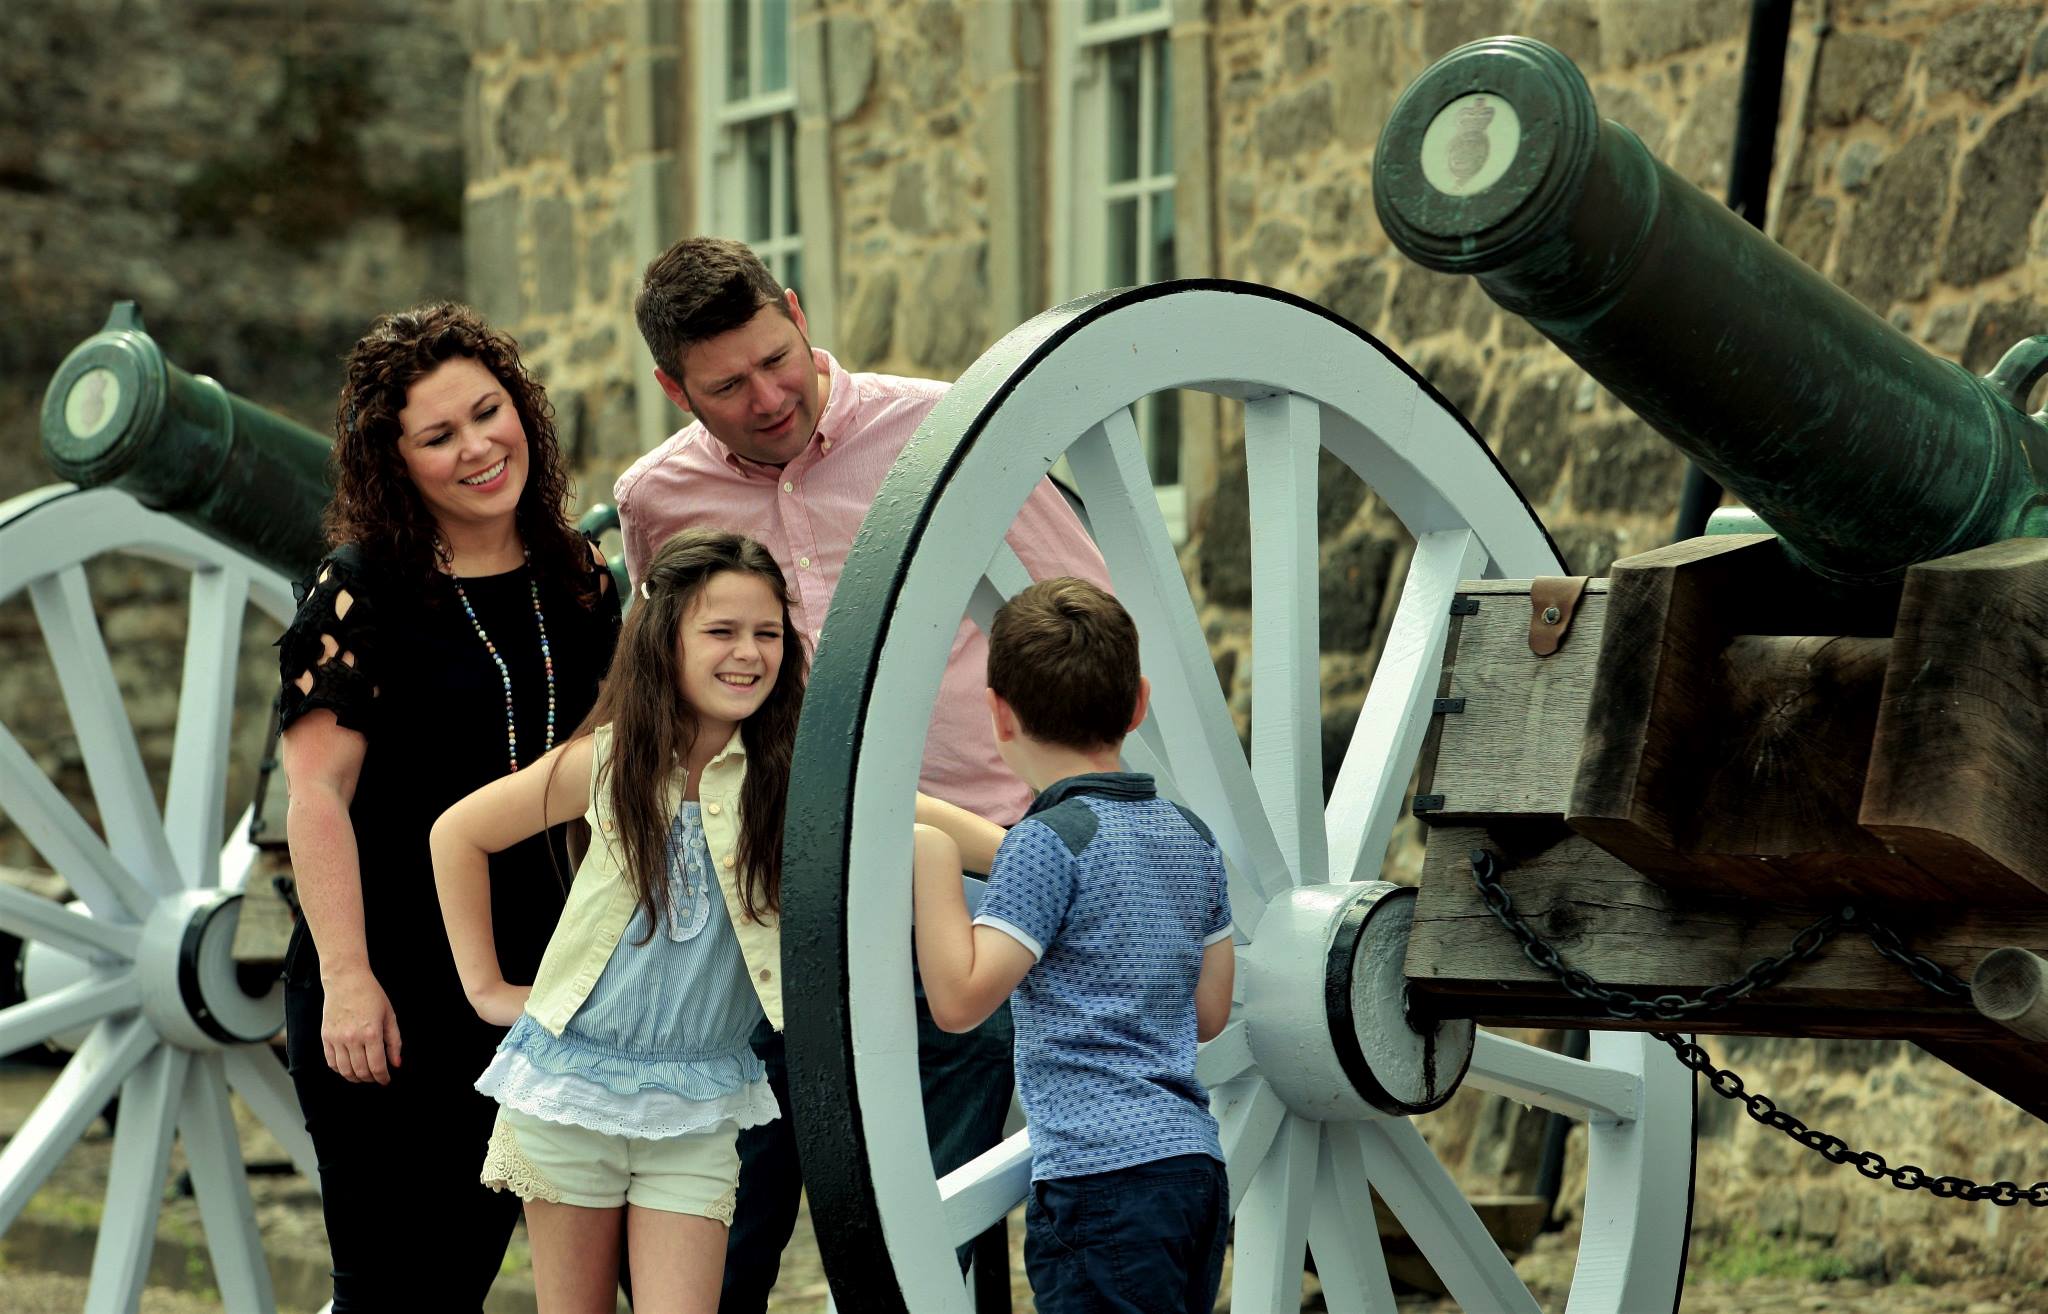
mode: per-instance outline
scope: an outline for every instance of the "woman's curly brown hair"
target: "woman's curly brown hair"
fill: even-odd
[[[335,490],[323,523],[331,545],[356,543],[427,586],[439,572],[436,522],[406,470],[399,448],[399,416],[412,385],[452,358],[471,358],[485,367],[508,393],[527,439],[528,473],[515,511],[518,532],[540,575],[573,581],[586,606],[599,596],[589,546],[566,517],[570,483],[556,435],[553,411],[540,384],[526,372],[513,339],[493,329],[469,306],[440,301],[379,317],[350,352],[335,421]],[[436,598],[440,591],[428,588],[424,596]]]

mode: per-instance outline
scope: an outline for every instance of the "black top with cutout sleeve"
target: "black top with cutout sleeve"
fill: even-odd
[[[535,614],[532,567],[460,580],[475,622],[447,578],[399,577],[352,546],[331,553],[303,586],[298,614],[280,640],[280,719],[285,728],[319,708],[367,741],[350,812],[356,838],[369,962],[397,1013],[408,1064],[429,1057],[411,1041],[431,1037],[473,1079],[501,1032],[475,1018],[454,968],[436,894],[427,842],[430,826],[449,805],[509,771],[506,679],[521,766],[540,758],[548,738],[548,678],[540,634],[543,623],[555,681],[554,743],[564,742],[592,706],[619,632],[620,606],[609,575],[594,559],[587,581],[539,578],[540,617]],[[493,928],[505,980],[529,983],[557,919],[572,870],[558,828],[491,857]],[[288,952],[286,974],[291,989],[319,990],[317,947],[302,920]],[[600,589],[593,606],[578,599],[577,582]],[[477,631],[479,624],[506,665],[503,673]]]

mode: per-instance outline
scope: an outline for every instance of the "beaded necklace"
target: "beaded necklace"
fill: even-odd
[[[480,621],[460,581],[451,569],[448,576],[477,635],[499,670],[504,691],[507,726],[509,774],[520,770],[512,685],[507,665]],[[550,647],[536,579],[532,574],[528,552],[526,564],[529,574],[529,588],[538,631],[546,678],[547,698],[545,752],[553,747],[556,721],[556,687]]]

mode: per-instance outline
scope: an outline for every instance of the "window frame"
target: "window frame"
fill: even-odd
[[[698,142],[697,231],[746,241],[781,283],[799,290],[822,274],[810,257],[805,236],[806,207],[798,205],[798,26],[785,5],[784,86],[730,100],[726,94],[729,74],[727,4],[719,0],[701,0],[696,4],[698,47]],[[771,144],[768,200],[771,236],[761,239],[747,238],[747,212],[753,199],[748,187],[746,154],[748,129],[766,122]],[[761,67],[762,12],[767,0],[745,0],[750,12],[748,65],[751,81]],[[800,277],[789,278],[790,258],[800,261]]]

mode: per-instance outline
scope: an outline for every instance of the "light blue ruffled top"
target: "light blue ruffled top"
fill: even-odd
[[[638,909],[585,1001],[558,1038],[525,1013],[511,1028],[476,1087],[505,1105],[551,1121],[568,1122],[613,1134],[657,1138],[704,1130],[730,1117],[743,1128],[771,1120],[778,1112],[762,1066],[747,1040],[764,1015],[749,978],[703,834],[697,802],[686,801],[672,823],[667,852],[669,912],[661,931],[650,936],[648,912]]]

